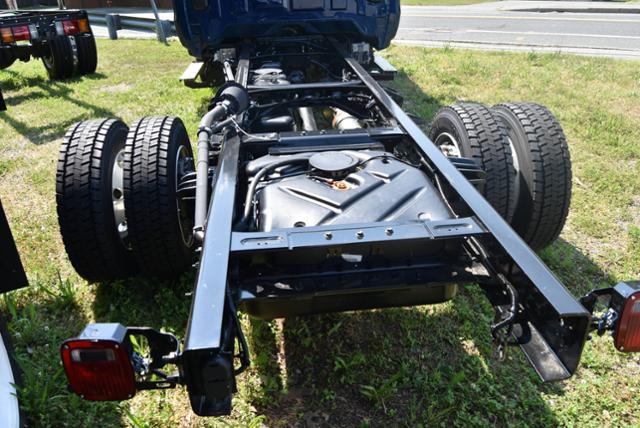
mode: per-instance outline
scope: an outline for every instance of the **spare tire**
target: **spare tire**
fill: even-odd
[[[429,132],[429,137],[448,157],[463,157],[473,159],[479,167],[485,171],[486,179],[483,194],[486,199],[505,220],[509,221],[513,215],[514,207],[514,196],[512,190],[512,183],[515,172],[513,167],[509,144],[502,124],[486,106],[474,103],[461,103],[441,108],[436,114],[432,122]]]
[[[513,148],[512,154],[516,172],[516,206],[511,224],[513,228],[528,244],[533,250],[539,250],[551,244],[559,235],[565,223],[569,209],[571,197],[571,162],[567,142],[562,129],[557,120],[547,108],[541,105],[532,103],[507,103],[494,106],[492,110],[505,126],[508,138]]]

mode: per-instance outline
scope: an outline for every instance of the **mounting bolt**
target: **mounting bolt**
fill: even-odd
[[[325,232],[324,234],[324,238],[327,240],[331,240],[333,236],[331,232]]]
[[[387,227],[389,228],[386,228],[385,232],[387,236],[389,236],[393,235],[394,231],[391,227]]]
[[[360,231],[356,232],[356,238],[359,239],[363,239],[364,237],[365,236],[363,231]]]

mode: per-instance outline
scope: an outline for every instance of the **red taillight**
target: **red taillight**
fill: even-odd
[[[21,26],[16,26],[12,27],[12,32],[14,41],[18,41],[29,40],[31,39],[31,35],[30,33],[29,26],[25,25]]]
[[[614,335],[616,348],[620,351],[629,352],[640,352],[640,291],[637,291],[627,297],[619,317]]]
[[[72,35],[76,34],[80,32],[78,22],[77,20],[65,20],[62,22],[63,26],[63,30],[65,35]]]
[[[71,389],[79,395],[88,400],[123,400],[133,397],[136,390],[134,372],[128,352],[120,342],[111,340],[70,339],[63,344],[61,350],[63,364]]]

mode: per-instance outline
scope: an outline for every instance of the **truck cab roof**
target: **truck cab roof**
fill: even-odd
[[[377,49],[385,49],[397,32],[400,16],[400,0],[174,0],[176,27],[181,41],[191,55],[199,59],[206,58],[222,47],[234,46],[246,39],[301,35],[322,35],[346,39],[355,43],[364,41]]]

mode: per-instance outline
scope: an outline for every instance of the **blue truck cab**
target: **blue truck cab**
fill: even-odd
[[[343,38],[353,42],[366,42],[378,50],[388,47],[398,28],[400,16],[400,0],[174,0],[174,6],[176,26],[180,39],[191,55],[201,60],[210,57],[218,48],[235,46],[243,41],[260,38],[305,35],[324,35]]]

